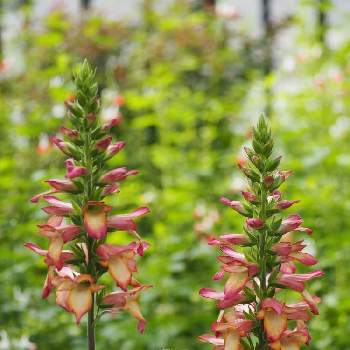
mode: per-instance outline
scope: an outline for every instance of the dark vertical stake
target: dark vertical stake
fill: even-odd
[[[326,47],[326,34],[328,27],[328,22],[326,6],[328,6],[328,0],[318,0],[318,12],[317,25],[318,23],[317,33],[319,42],[325,47]]]
[[[272,45],[272,39],[273,35],[272,31],[271,10],[271,0],[262,0],[262,19],[264,31],[264,41],[265,45],[264,56],[264,63],[263,68],[264,76],[267,77],[272,71],[273,66]],[[270,117],[272,106],[271,107],[272,101],[272,91],[269,86],[265,88],[266,101],[265,110],[266,117]]]
[[[3,10],[3,5],[2,0],[0,0],[0,64],[3,58],[3,39],[2,32],[3,28],[2,26]]]
[[[81,0],[81,7],[86,10],[90,8],[91,4],[91,0]]]

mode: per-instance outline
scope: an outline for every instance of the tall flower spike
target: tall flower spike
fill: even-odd
[[[68,116],[71,124],[69,127],[61,126],[60,131],[64,139],[53,137],[53,143],[69,158],[64,161],[67,171],[64,179],[50,179],[46,181],[52,189],[33,197],[31,201],[35,204],[42,199],[48,204],[41,209],[49,216],[47,222],[39,225],[39,233],[48,239],[48,248],[44,249],[33,243],[25,243],[27,248],[44,257],[48,270],[42,293],[43,298],[47,298],[53,289],[56,293],[56,303],[68,312],[74,314],[77,323],[88,313],[88,350],[95,350],[95,324],[103,314],[124,310],[129,311],[138,321],[138,330],[143,333],[146,322],[141,312],[139,304],[140,293],[151,286],[143,286],[135,280],[134,275],[137,271],[136,257],[142,255],[148,244],[142,240],[137,230],[135,219],[150,212],[147,207],[141,207],[129,214],[113,213],[113,208],[104,202],[106,196],[120,192],[119,183],[129,176],[138,174],[136,170],[128,170],[124,167],[110,170],[106,162],[124,148],[125,143],[121,140],[114,143],[110,130],[100,123],[97,117],[99,110],[98,86],[95,80],[95,73],[85,61],[76,72],[74,78],[76,87],[75,98],[66,102]],[[108,232],[120,230],[129,232],[136,240],[125,246],[116,246],[106,243]],[[107,272],[119,288],[106,295],[106,287],[97,282]],[[58,197],[61,193],[65,194],[65,201]],[[66,244],[70,245],[69,249],[64,249]]]
[[[305,322],[310,320],[312,314],[318,314],[317,304],[321,299],[310,294],[305,288],[306,283],[311,279],[323,276],[323,271],[317,270],[307,273],[296,273],[298,263],[308,266],[316,265],[317,261],[313,256],[302,251],[306,246],[303,240],[292,241],[292,231],[297,235],[312,233],[312,229],[301,227],[302,219],[300,215],[293,214],[283,218],[283,212],[299,200],[285,200],[278,189],[291,174],[291,172],[278,170],[281,157],[272,157],[273,139],[264,117],[262,115],[253,133],[253,148],[244,147],[249,161],[240,167],[248,181],[250,188],[242,193],[243,197],[242,201],[232,200],[222,196],[220,201],[246,218],[243,228],[244,233],[226,234],[217,238],[213,237],[208,241],[209,245],[219,248],[222,254],[217,258],[221,265],[220,271],[214,275],[213,280],[225,279],[223,292],[208,288],[202,288],[199,293],[202,297],[216,300],[220,312],[218,320],[210,327],[214,334],[205,334],[199,337],[200,341],[212,344],[215,350],[251,350],[255,349],[300,350],[302,345],[309,345],[310,337]],[[289,289],[300,293],[300,299],[293,304],[286,305],[279,293],[282,289]],[[289,329],[293,324],[297,324],[295,329]],[[237,252],[236,246],[242,247]]]

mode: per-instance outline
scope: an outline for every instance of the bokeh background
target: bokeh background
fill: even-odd
[[[308,241],[320,260],[319,266],[327,272],[326,277],[312,283],[312,291],[322,296],[321,315],[311,322],[312,350],[350,350],[350,286],[350,78],[350,2],[346,0],[245,0],[197,0],[59,1],[1,0],[0,5],[0,265],[0,350],[69,349],[80,350],[85,348],[85,328],[76,326],[73,317],[54,305],[54,300],[42,301],[40,296],[46,270],[42,260],[22,247],[25,241],[45,242],[37,235],[36,224],[43,219],[39,208],[29,203],[31,196],[45,189],[44,178],[63,176],[63,156],[50,145],[50,138],[64,121],[64,100],[72,93],[71,71],[85,56],[96,67],[103,102],[101,118],[108,119],[118,115],[123,121],[115,130],[116,139],[127,140],[127,148],[111,163],[141,170],[141,175],[124,183],[122,190],[112,201],[120,210],[142,204],[150,205],[153,214],[141,220],[140,231],[153,246],[140,262],[139,281],[155,285],[142,296],[142,308],[150,324],[142,337],[136,332],[136,322],[125,313],[112,320],[106,318],[98,326],[98,349],[144,350],[193,350],[210,348],[196,341],[196,336],[205,332],[216,315],[214,304],[198,297],[198,289],[203,286],[212,286],[211,276],[216,270],[215,251],[204,243],[208,233],[240,232],[242,219],[220,205],[218,199],[221,194],[235,199],[245,185],[236,166],[241,160],[243,145],[249,143],[249,130],[261,112],[267,112],[276,140],[276,152],[283,155],[283,168],[295,170],[284,189],[292,199],[302,199],[297,209],[314,232]]]

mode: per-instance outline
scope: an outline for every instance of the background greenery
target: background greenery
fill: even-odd
[[[112,163],[142,170],[140,175],[123,184],[122,192],[111,199],[122,210],[139,204],[149,204],[153,214],[142,220],[139,231],[153,245],[144,258],[139,261],[141,282],[153,284],[155,288],[143,294],[142,307],[149,323],[144,335],[137,334],[135,321],[125,314],[101,322],[98,329],[98,349],[112,348],[124,350],[168,348],[176,350],[204,349],[194,338],[207,330],[215,315],[214,305],[198,297],[199,287],[211,285],[211,276],[216,268],[215,251],[207,247],[204,238],[208,234],[240,230],[241,219],[222,207],[217,200],[223,194],[235,198],[242,186],[236,163],[241,157],[241,147],[249,141],[249,128],[263,110],[269,111],[278,151],[284,158],[283,166],[294,170],[294,175],[284,187],[290,197],[302,199],[297,210],[303,215],[306,225],[314,228],[314,234],[308,241],[320,259],[320,267],[328,273],[324,279],[312,283],[312,290],[322,296],[321,315],[311,322],[312,349],[349,350],[350,317],[349,278],[350,278],[350,40],[343,40],[337,47],[327,48],[316,22],[311,26],[305,13],[318,10],[318,1],[300,1],[295,17],[274,25],[263,38],[252,37],[239,26],[231,25],[238,20],[217,15],[200,1],[180,0],[160,11],[154,9],[154,1],[144,0],[139,22],[109,21],[89,11],[73,15],[58,6],[38,25],[30,2],[3,1],[3,11],[16,13],[21,30],[10,40],[2,53],[5,55],[0,67],[0,349],[85,349],[84,322],[80,328],[73,322],[73,317],[54,305],[52,296],[48,301],[41,301],[40,290],[45,277],[45,264],[22,246],[26,241],[46,242],[37,235],[36,225],[43,219],[38,207],[29,203],[30,197],[46,188],[42,180],[63,175],[63,157],[49,144],[49,137],[55,134],[64,116],[63,102],[72,91],[71,71],[85,56],[97,67],[103,102],[102,118],[119,115],[124,121],[114,130],[117,139],[128,141],[125,150]],[[271,51],[266,49],[281,31],[291,27],[297,34],[297,45],[290,51],[287,64],[278,69],[270,70]],[[117,96],[123,96],[125,102],[119,109],[115,102]],[[17,54],[9,59],[6,58],[5,49]],[[332,11],[324,0],[326,11]]]

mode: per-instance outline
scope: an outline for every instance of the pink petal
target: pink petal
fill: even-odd
[[[248,218],[246,221],[247,226],[253,229],[261,229],[264,225],[264,221],[258,218]]]
[[[95,146],[96,146],[96,147],[99,151],[103,151],[107,149],[110,144],[112,140],[112,136],[109,136],[97,142]]]
[[[112,157],[118,153],[124,148],[125,144],[125,142],[121,141],[117,142],[116,143],[109,146],[106,151],[106,158],[108,159]]]
[[[104,244],[99,245],[97,249],[96,248],[96,252],[103,260],[107,260],[114,256],[129,251],[133,251],[134,253],[138,245],[134,242],[133,242],[128,245],[124,245],[124,246],[120,245]]]
[[[42,198],[47,195],[53,194],[59,192],[56,190],[48,190],[50,191],[46,191],[42,193],[38,194],[31,198],[31,202],[34,203],[38,203],[40,199],[41,198]]]
[[[46,182],[57,191],[62,191],[73,192],[77,190],[76,185],[72,182],[69,180],[64,180],[51,179],[44,181]]]
[[[219,346],[223,346],[224,344],[224,339],[221,339],[209,334],[206,334],[199,336],[198,339],[203,342],[207,342],[211,344]]]
[[[280,338],[282,334],[287,328],[287,317],[284,313],[279,314],[275,312],[275,311],[271,309],[272,310],[265,310],[264,313],[264,327],[268,338],[270,342],[277,341],[275,340],[281,339]]]
[[[72,139],[74,139],[78,137],[79,136],[79,132],[75,130],[70,129],[62,126],[60,129],[60,131],[63,135],[68,137]]]
[[[106,212],[103,207],[96,207],[92,209],[88,208],[84,210],[84,225],[86,229],[89,236],[95,239],[101,239],[106,236],[107,232],[107,216]]]
[[[275,299],[271,298],[268,298],[263,300],[262,307],[263,309],[267,309],[269,308],[274,310],[277,314],[281,314],[283,310],[284,305],[285,304],[280,302]]]
[[[224,293],[222,292],[218,292],[212,289],[208,288],[201,288],[199,292],[200,295],[205,298],[213,299],[218,300],[222,300],[224,297]]]
[[[25,243],[24,246],[30,249],[36,253],[42,256],[47,256],[48,251],[41,248],[37,245],[35,243],[27,242],[29,243]]]

